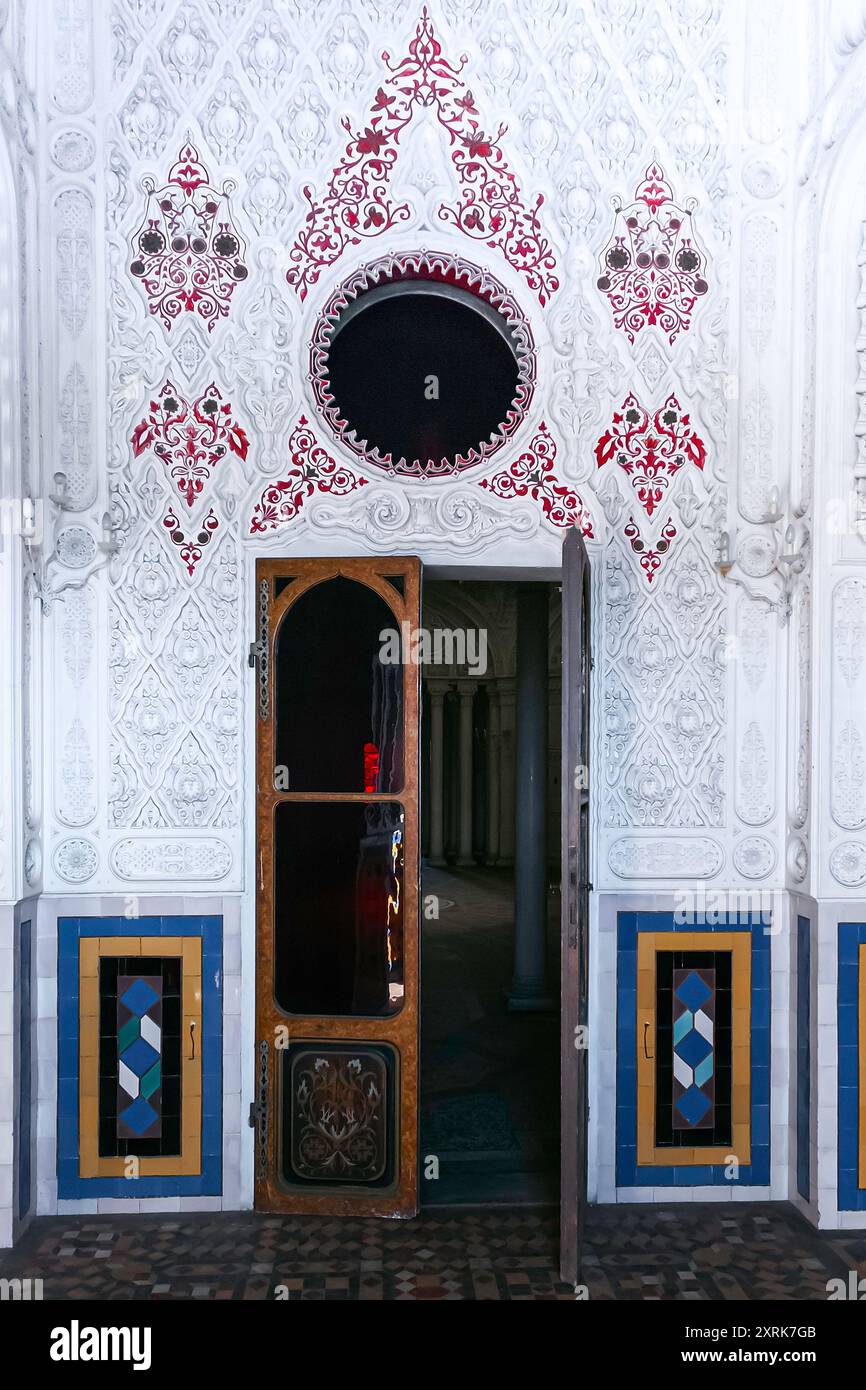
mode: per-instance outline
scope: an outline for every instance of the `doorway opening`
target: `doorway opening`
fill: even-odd
[[[467,633],[466,647],[449,662],[423,666],[421,760],[421,1026],[419,1139],[421,1203],[433,1205],[542,1205],[559,1203],[560,1135],[561,594],[554,583],[435,579],[424,584],[424,627],[433,640],[442,633],[441,654],[449,655],[448,633]]]

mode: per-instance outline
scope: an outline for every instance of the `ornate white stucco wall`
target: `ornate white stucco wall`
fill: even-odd
[[[396,154],[382,199],[366,187],[358,205],[386,207],[312,277],[301,234],[314,225],[353,132],[362,136],[416,34],[422,7],[399,0],[303,4],[288,0],[49,0],[0,8],[6,50],[2,102],[11,176],[19,191],[17,296],[20,376],[2,370],[4,495],[40,500],[45,532],[34,562],[16,536],[0,557],[0,581],[18,618],[4,641],[20,678],[3,685],[3,898],[40,892],[40,1210],[53,1203],[53,933],[58,912],[79,901],[130,914],[204,895],[232,922],[226,1036],[226,1204],[249,1202],[252,1184],[241,1119],[252,1084],[254,675],[245,661],[254,632],[253,563],[258,554],[408,553],[468,573],[556,570],[562,534],[539,496],[509,497],[495,481],[523,456],[552,458],[555,478],[582,509],[594,580],[594,940],[593,1181],[597,1195],[613,1197],[613,912],[637,893],[669,906],[681,890],[767,889],[784,924],[797,894],[829,901],[820,928],[829,963],[836,900],[852,911],[866,884],[864,528],[845,513],[862,438],[863,188],[863,7],[770,0],[440,1],[430,15],[458,99],[470,99],[483,144],[502,153],[543,251],[535,271],[491,225],[460,216],[459,138],[421,102],[389,148]],[[537,373],[531,404],[509,443],[475,470],[435,480],[389,477],[333,436],[317,411],[308,350],[322,304],[359,266],[425,248],[480,265],[513,296],[532,329]],[[629,208],[652,165],[660,166],[676,207],[691,214],[708,289],[664,326],[619,325],[599,281],[619,205]],[[176,313],[147,294],[134,268],[152,193],[183,187],[171,173],[191,143],[197,180],[224,210],[245,275],[209,281],[212,302]],[[217,391],[234,435],[189,495],[140,429],[167,383],[183,405]],[[656,472],[661,498],[650,510],[604,441],[630,397],[652,416],[675,396],[686,462]],[[791,933],[774,939],[774,1196],[788,1192]],[[297,514],[261,531],[251,525],[265,491],[283,480]],[[778,554],[789,523],[807,560],[785,604]],[[828,1155],[836,1105],[827,1071],[821,1122]],[[328,458],[361,486],[325,491]],[[715,564],[725,530],[737,564],[724,579]],[[47,501],[56,471],[68,477],[63,510]],[[830,1212],[834,1186],[827,1156],[819,1185]],[[107,510],[119,550],[99,549]],[[338,180],[335,206],[347,209],[355,193]],[[815,1065],[833,1067],[828,1035]],[[830,994],[815,1015],[832,1026]]]

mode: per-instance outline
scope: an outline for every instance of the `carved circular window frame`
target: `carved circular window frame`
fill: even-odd
[[[315,406],[334,438],[370,467],[391,475],[422,480],[453,477],[485,462],[513,438],[527,417],[536,386],[537,352],[530,322],[512,293],[486,269],[453,254],[423,251],[413,253],[391,254],[358,268],[332,292],[317,317],[310,345],[310,380]],[[329,386],[328,355],[334,331],[347,308],[369,291],[386,285],[409,284],[413,281],[437,281],[472,294],[503,319],[518,369],[517,389],[506,418],[500,422],[493,438],[454,457],[421,465],[420,460],[397,460],[357,439],[353,428],[344,418]]]

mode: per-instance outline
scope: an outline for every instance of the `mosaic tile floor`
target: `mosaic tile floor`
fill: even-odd
[[[178,1216],[42,1218],[33,1224],[15,1250],[0,1258],[0,1277],[43,1278],[45,1299],[82,1300],[213,1299],[272,1299],[281,1285],[283,1298],[318,1300],[567,1300],[574,1292],[559,1282],[556,1269],[557,1220],[555,1211],[491,1209],[437,1210],[405,1223],[366,1219],[284,1218],[250,1213]],[[591,1212],[585,1273],[591,1298],[602,1300],[709,1300],[826,1299],[828,1278],[866,1273],[866,1235],[816,1233],[787,1205],[725,1206],[599,1207]]]

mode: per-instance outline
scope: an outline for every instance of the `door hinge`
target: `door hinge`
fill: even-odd
[[[257,1172],[259,1178],[264,1180],[268,1177],[269,1079],[269,1046],[267,1040],[261,1040],[258,1046],[256,1088],[259,1100],[250,1104],[249,1125],[256,1130]]]
[[[270,654],[269,614],[270,596],[270,587],[267,580],[261,580],[259,587],[258,630],[258,639],[250,644],[248,661],[251,667],[257,668],[258,678],[258,711],[260,720],[267,721],[270,713],[269,672]]]

